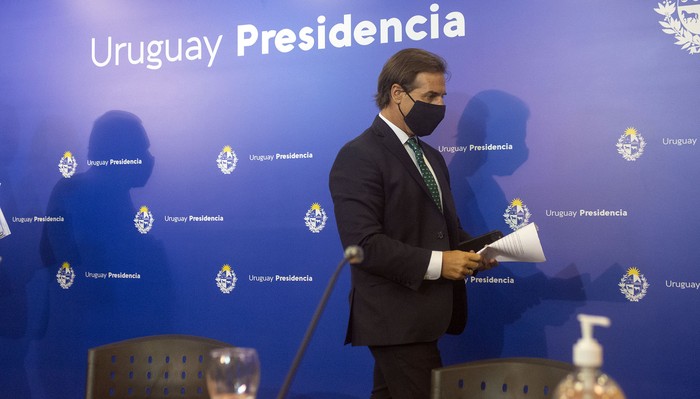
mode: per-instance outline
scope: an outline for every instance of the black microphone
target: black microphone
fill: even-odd
[[[327,286],[308,327],[298,350],[278,395],[276,399],[285,399],[300,362],[304,354],[323,311],[337,279],[342,269],[346,262],[352,264],[358,264],[362,262],[364,257],[362,248],[353,244],[345,249],[344,256],[338,265]]]

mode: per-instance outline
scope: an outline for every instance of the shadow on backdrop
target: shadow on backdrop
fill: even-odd
[[[548,357],[544,326],[563,324],[585,298],[580,277],[572,264],[554,277],[547,276],[530,263],[503,263],[496,268],[479,276],[501,278],[515,283],[482,283],[471,281],[467,283],[469,307],[468,325],[462,336],[445,340],[445,344],[457,349],[444,353],[445,364],[458,363],[472,360],[514,356]],[[526,139],[529,109],[522,100],[504,91],[490,90],[478,93],[469,101],[458,124],[457,146],[467,146],[467,151],[455,154],[449,166],[452,177],[452,189],[462,225],[471,235],[479,235],[495,229],[507,234],[512,231],[506,223],[503,215],[513,198],[507,198],[495,177],[512,175],[528,158]],[[513,149],[497,150],[471,150],[469,146],[482,146],[487,145],[510,145]]]
[[[0,359],[6,372],[0,374],[0,383],[8,397],[31,398],[30,381],[35,378],[36,368],[27,367],[27,357],[31,350],[33,341],[43,338],[46,330],[49,310],[48,286],[52,280],[50,271],[43,266],[37,250],[42,232],[42,224],[35,221],[31,223],[12,223],[16,234],[1,244],[0,253],[5,259],[4,265],[0,265],[0,285],[5,285],[0,290],[0,308],[4,309],[0,321],[2,341],[0,345]],[[66,149],[78,150],[79,146],[75,131],[59,117],[48,117],[40,122],[33,135],[26,155],[19,155],[15,165],[3,164],[1,175],[6,175],[9,170],[13,170],[11,176],[17,180],[11,189],[17,204],[4,209],[11,214],[5,216],[27,219],[44,216],[45,208],[52,188],[61,177],[58,166],[58,162]],[[11,143],[4,151],[12,151],[12,154],[1,154],[0,159],[11,159],[20,152],[10,135],[19,129],[8,129],[8,124],[0,122],[0,142]],[[1,207],[8,202],[0,200]],[[3,182],[9,179],[0,177]],[[5,122],[6,116],[0,116]]]
[[[32,305],[30,300],[27,285],[34,274],[36,265],[32,265],[25,253],[36,253],[36,242],[25,235],[31,232],[33,226],[13,223],[12,218],[20,215],[18,209],[22,199],[16,180],[21,168],[18,158],[20,130],[19,119],[14,108],[0,103],[0,206],[11,230],[12,235],[0,240],[0,305],[0,363],[2,367],[0,374],[0,384],[3,394],[8,397],[27,398],[31,396],[29,379],[24,366],[26,357],[31,340],[41,333],[41,325],[36,325],[28,313]]]
[[[52,397],[71,398],[84,396],[84,390],[87,350],[91,347],[133,337],[170,332],[173,292],[169,267],[162,244],[151,234],[142,234],[136,227],[137,209],[132,202],[130,189],[145,186],[151,174],[155,160],[149,151],[149,140],[139,118],[125,111],[109,111],[95,121],[89,141],[88,156],[90,167],[87,171],[59,181],[54,188],[47,207],[46,215],[63,217],[63,222],[45,223],[39,251],[43,262],[55,275],[67,263],[76,275],[71,285],[63,289],[59,284],[50,284],[49,295],[52,308],[45,338],[39,351],[46,368],[42,370],[41,384]]]

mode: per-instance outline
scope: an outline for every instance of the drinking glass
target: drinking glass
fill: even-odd
[[[260,378],[260,366],[257,351],[252,348],[231,347],[216,349],[211,351],[206,375],[208,391],[211,399],[255,399]]]

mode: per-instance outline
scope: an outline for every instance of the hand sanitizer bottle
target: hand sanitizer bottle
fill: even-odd
[[[581,325],[582,336],[573,347],[573,362],[577,369],[560,382],[553,394],[552,399],[625,399],[624,393],[615,381],[600,370],[603,360],[603,348],[593,337],[593,325],[609,327],[611,322],[607,317],[579,314],[578,319]]]

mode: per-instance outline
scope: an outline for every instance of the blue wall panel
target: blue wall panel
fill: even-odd
[[[605,368],[632,398],[691,397],[697,390],[698,322],[692,310],[698,302],[697,239],[699,185],[697,91],[700,86],[700,3],[696,0],[661,1],[436,1],[371,2],[247,1],[243,2],[125,1],[83,2],[66,0],[47,3],[9,1],[0,6],[0,204],[13,234],[0,241],[0,397],[75,398],[84,395],[86,352],[91,347],[136,336],[159,333],[197,334],[259,349],[262,365],[261,399],[275,397],[326,283],[342,254],[327,186],[328,172],[339,147],[368,127],[377,111],[373,103],[376,78],[386,58],[403,47],[421,47],[445,56],[450,68],[446,119],[427,141],[441,151],[451,168],[453,189],[464,226],[474,235],[494,229],[512,231],[504,215],[520,206],[537,226],[548,261],[540,264],[505,263],[479,280],[467,281],[471,316],[466,333],[440,342],[446,364],[491,357],[534,356],[570,361],[572,344],[579,335],[576,313],[609,315],[614,324],[596,333],[605,348]],[[349,277],[346,271],[340,279],[291,390],[291,398],[367,398],[372,364],[367,349],[343,346]],[[90,142],[94,122],[110,110],[126,110],[141,119],[150,146],[110,126],[102,143]],[[232,290],[218,288],[215,278],[230,268],[237,278]],[[135,225],[145,206],[152,216],[152,227],[142,235]],[[181,60],[169,62],[163,52],[148,59],[148,50],[164,49],[167,39],[171,59],[182,42]],[[385,44],[381,41],[382,19],[401,24],[401,39],[389,28]],[[217,158],[235,153],[235,167],[227,174],[218,167]],[[98,161],[141,160],[141,164],[99,166]],[[75,274],[62,289],[57,274]],[[637,291],[622,290],[635,281]]]

